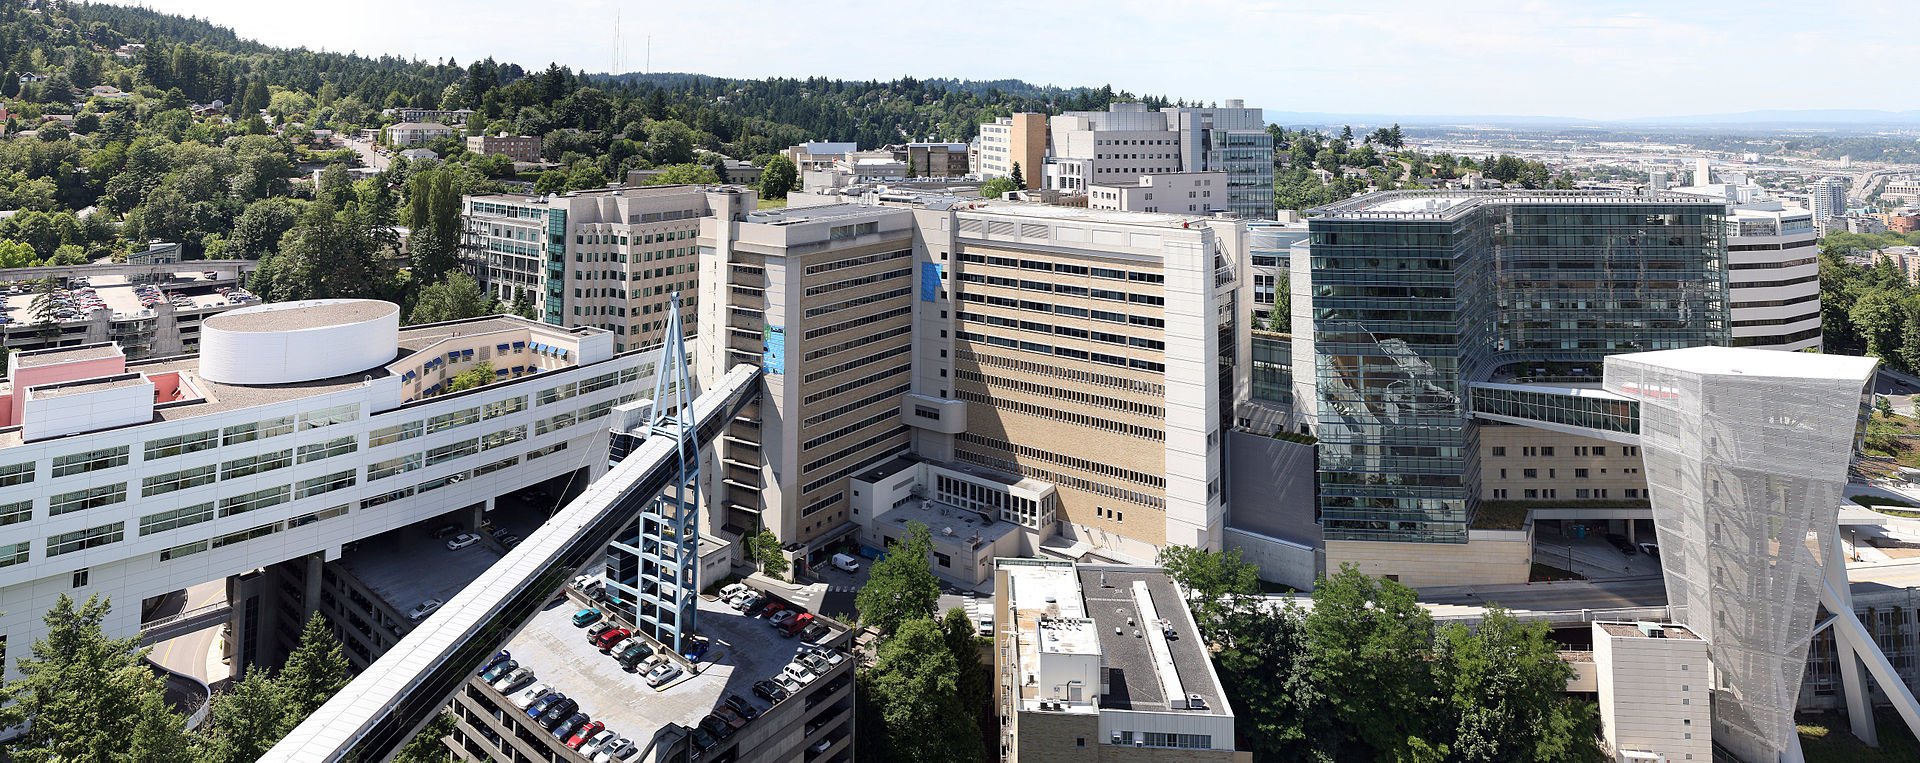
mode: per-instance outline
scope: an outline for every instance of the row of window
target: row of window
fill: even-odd
[[[1041,312],[1154,328],[1164,328],[1164,320],[1157,317],[1132,315],[1124,313],[1030,300],[1013,299],[996,295],[964,292],[957,296],[961,301],[965,301],[1030,311]]]
[[[803,383],[812,383],[821,379],[911,352],[914,347],[910,344],[903,344],[883,351],[850,360],[831,366],[810,371],[803,376]]]
[[[1164,374],[1165,366],[1162,362],[1127,358],[1069,347],[1061,347],[972,332],[960,331],[955,333],[959,339],[996,346],[1080,360],[1085,360],[1122,367],[1127,367]]]
[[[905,394],[911,390],[911,384],[902,384],[835,407],[809,417],[803,421],[803,427],[810,427],[848,413],[866,406],[885,401],[890,398]],[[909,366],[900,368],[910,370]]]
[[[1053,464],[1100,475],[1119,478],[1158,489],[1165,489],[1165,476],[1122,468],[1107,463],[1069,456],[1056,451],[1025,446],[969,432],[962,432],[955,437],[961,441],[1025,458],[1045,461]]]
[[[911,274],[911,270],[906,268],[875,273],[844,280],[807,287],[804,291],[804,296],[811,297],[845,289],[858,287],[890,280],[907,278]]]
[[[1158,509],[1164,509],[1164,501],[1162,497],[1122,488],[1072,475],[1059,473],[1046,469],[998,458],[963,448],[956,448],[955,455],[957,459],[994,469],[1006,473],[1049,482],[1059,487],[1067,488]]]
[[[1033,332],[1135,347],[1157,351],[1164,351],[1164,341],[1062,325],[1055,325],[1033,321],[1019,320],[1001,316],[961,311],[958,316],[960,321],[1024,330]]]
[[[959,280],[965,283],[972,283],[1071,296],[1154,306],[1164,306],[1165,298],[1159,295],[1134,293],[1110,289],[1090,288],[1070,284],[1021,279],[1016,279],[971,273],[962,273]]]
[[[957,360],[970,361],[982,366],[999,368],[1100,386],[1106,386],[1163,398],[1165,392],[1164,384],[1062,367],[1056,364],[1038,363],[1017,359],[977,353],[969,350],[956,350],[955,355]]]
[[[804,338],[809,340],[910,314],[914,311],[911,305],[907,305],[829,325],[809,329],[804,332]]]
[[[1051,385],[1031,382],[984,374],[975,371],[956,369],[953,374],[957,379],[983,385],[1008,389],[1119,411],[1160,418],[1164,418],[1164,409],[1160,406],[1083,392]]]
[[[829,474],[823,475],[802,485],[802,494],[809,493],[868,466],[870,462],[863,460],[855,460]],[[864,448],[876,444],[893,440],[900,445],[904,444],[903,440],[911,430],[908,426],[901,425],[869,438],[860,445]],[[899,445],[892,445],[880,451],[883,456],[893,452]],[[847,452],[854,453],[857,449],[849,448]]]
[[[967,390],[955,390],[955,397],[1006,411],[1012,411],[1028,415],[1150,440],[1165,441],[1165,433],[1162,429],[1136,425],[1088,415],[1064,411],[1053,408],[1000,398]]]

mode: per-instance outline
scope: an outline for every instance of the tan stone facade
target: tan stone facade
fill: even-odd
[[[1469,532],[1469,543],[1416,543],[1330,540],[1325,542],[1326,570],[1330,573],[1350,564],[1365,574],[1392,579],[1415,588],[1435,586],[1527,583],[1531,571],[1532,543],[1526,531],[1473,531]]]
[[[1638,447],[1520,426],[1484,424],[1480,428],[1481,499],[1485,501],[1535,501],[1545,503],[1607,502],[1617,505],[1645,505],[1646,483]]]

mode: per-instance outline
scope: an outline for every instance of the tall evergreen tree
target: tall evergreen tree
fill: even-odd
[[[23,678],[0,689],[8,704],[0,710],[0,724],[22,726],[22,734],[8,750],[15,761],[126,761],[187,760],[189,739],[184,730],[184,718],[166,705],[164,681],[145,662],[146,651],[139,648],[137,638],[113,639],[106,636],[101,625],[111,608],[108,602],[93,596],[79,606],[63,593],[44,617],[48,633],[32,645],[31,655],[17,662]]]

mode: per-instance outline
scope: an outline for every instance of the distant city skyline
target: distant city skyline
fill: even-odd
[[[891,36],[880,27],[904,21],[900,7],[867,0],[810,3],[799,17],[780,6],[734,0],[629,6],[612,0],[555,0],[534,4],[496,0],[425,0],[409,3],[344,0],[299,9],[255,0],[143,0],[146,8],[201,17],[270,45],[469,62],[488,57],[534,69],[556,62],[587,72],[647,70],[651,36],[651,69],[753,79],[769,77],[1020,79],[1039,85],[1091,86],[1207,102],[1236,98],[1273,111],[1384,114],[1532,115],[1598,119],[1666,117],[1773,109],[1920,109],[1920,97],[1874,79],[1832,76],[1848,67],[1883,71],[1920,54],[1906,24],[1875,21],[1920,20],[1912,4],[1886,0],[1849,3],[1845,13],[1820,14],[1804,3],[1760,2],[1721,5],[1642,2],[1551,3],[1540,0],[1470,0],[1441,4],[1399,0],[1324,9],[1305,2],[1190,0],[1177,6],[1134,0],[1088,5],[984,0],[942,15],[977,14],[995,23],[963,24],[931,19]],[[615,14],[620,13],[621,52],[614,46]],[[1054,40],[1045,30],[1069,30],[1074,34]]]

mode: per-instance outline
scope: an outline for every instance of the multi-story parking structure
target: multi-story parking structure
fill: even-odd
[[[232,311],[206,321],[199,355],[130,363],[113,343],[13,354],[8,383],[0,387],[0,625],[0,634],[20,653],[44,632],[40,617],[58,595],[107,595],[117,604],[105,625],[110,635],[125,636],[140,630],[141,601],[313,553],[337,559],[344,544],[468,506],[489,506],[494,497],[562,474],[598,475],[606,470],[604,419],[613,406],[650,390],[657,352],[616,352],[612,333],[592,328],[565,329],[503,315],[400,329],[398,306],[366,299],[267,304]],[[450,379],[483,363],[493,368],[493,382],[453,392]]]

